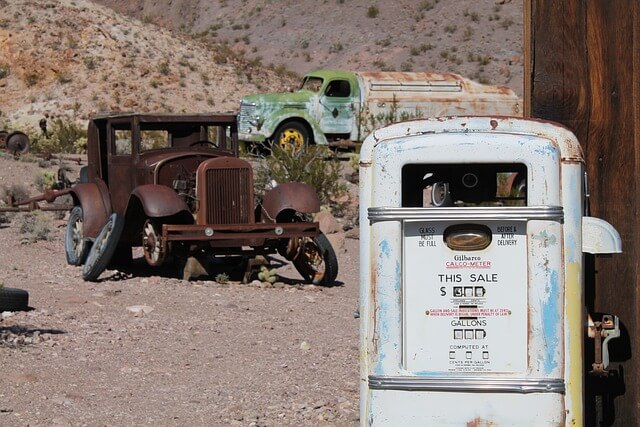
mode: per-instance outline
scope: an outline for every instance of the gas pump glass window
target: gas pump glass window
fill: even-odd
[[[527,206],[527,173],[526,166],[522,164],[408,164],[402,168],[402,207],[472,207]]]

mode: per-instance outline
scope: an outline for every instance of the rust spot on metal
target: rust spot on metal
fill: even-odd
[[[491,427],[498,426],[498,423],[497,423],[493,421],[483,419],[479,417],[478,417],[466,423],[467,427]]]

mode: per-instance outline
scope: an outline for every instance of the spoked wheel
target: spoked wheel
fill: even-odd
[[[143,237],[142,245],[145,259],[150,266],[158,266],[162,264],[165,258],[165,254],[163,249],[161,237],[161,226],[154,221],[149,219],[144,224],[142,233]]]
[[[303,238],[298,241],[299,246],[297,254],[293,260],[293,264],[300,274],[308,281],[316,285],[329,286],[333,285],[338,273],[338,264],[336,255],[329,241],[324,234],[320,234],[313,239],[307,238]]]
[[[84,263],[90,248],[90,242],[84,239],[83,228],[83,211],[81,206],[75,206],[71,211],[67,224],[65,239],[65,247],[66,257],[68,264],[78,266]]]
[[[108,220],[95,240],[87,257],[83,270],[83,279],[87,281],[95,281],[108,265],[118,245],[124,225],[124,218],[114,212]]]

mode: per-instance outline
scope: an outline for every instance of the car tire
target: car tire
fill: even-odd
[[[28,309],[28,305],[29,295],[27,291],[20,289],[14,288],[0,287],[0,312],[7,311],[24,311]]]
[[[285,149],[292,149],[295,151],[306,150],[310,143],[310,135],[308,129],[303,123],[296,121],[291,121],[280,126],[274,135],[273,144]]]
[[[76,206],[70,211],[65,234],[65,251],[68,264],[76,266],[81,265],[85,262],[91,246],[91,242],[84,238],[83,231],[83,210],[81,206]]]
[[[96,281],[99,276],[107,267],[118,245],[124,225],[124,218],[114,212],[109,218],[94,242],[88,255],[83,268],[83,279],[87,281]]]
[[[334,250],[331,244],[325,235],[322,233],[312,239],[304,238],[300,245],[300,249],[297,255],[293,260],[294,266],[304,279],[315,285],[328,286],[333,286],[338,273],[338,261]]]

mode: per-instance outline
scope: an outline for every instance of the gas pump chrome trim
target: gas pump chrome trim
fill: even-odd
[[[439,208],[435,207],[421,208],[412,207],[408,208],[388,207],[374,207],[368,208],[368,218],[371,223],[386,221],[417,220],[479,220],[483,219],[490,220],[548,220],[552,221],[563,222],[564,218],[563,206],[528,206],[526,207],[457,207]]]
[[[507,393],[557,393],[564,394],[566,390],[564,379],[540,379],[518,378],[471,378],[465,377],[453,378],[449,377],[445,378],[421,377],[414,376],[408,377],[380,376],[369,376],[368,381],[370,389],[387,390],[421,391],[456,392],[484,392]]]

